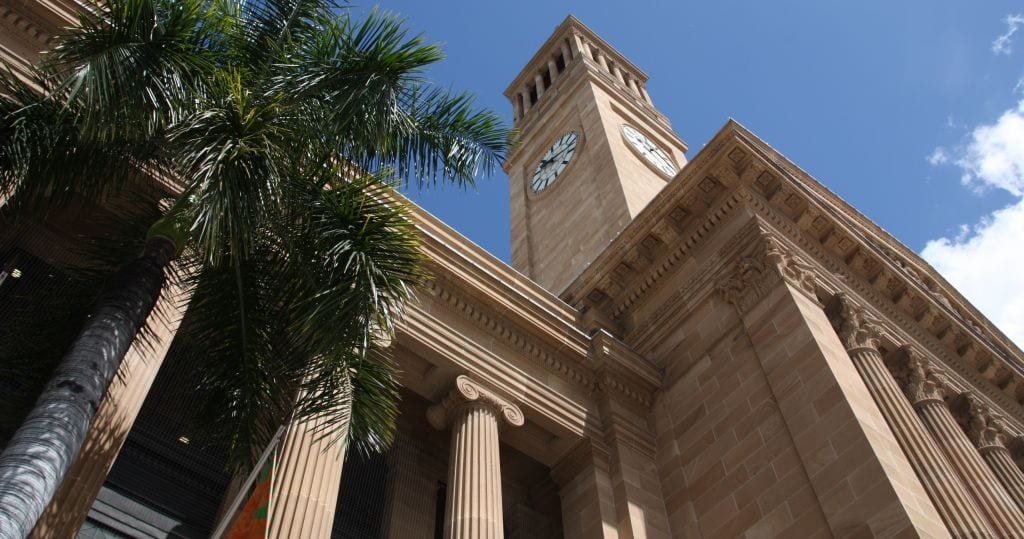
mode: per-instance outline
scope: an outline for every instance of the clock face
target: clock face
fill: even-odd
[[[570,131],[559,138],[545,154],[538,165],[531,184],[534,192],[538,193],[550,186],[566,167],[572,158],[576,150],[579,137],[576,131]]]
[[[666,151],[661,148],[644,135],[634,128],[628,125],[623,125],[622,129],[625,139],[652,165],[661,172],[669,176],[674,176],[678,170]]]

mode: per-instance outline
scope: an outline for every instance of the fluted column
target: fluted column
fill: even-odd
[[[283,438],[271,491],[268,539],[280,539],[301,537],[314,539],[330,537],[333,524],[344,459],[345,443],[324,435],[322,428],[325,419],[292,422]]]
[[[1024,473],[1015,463],[1006,443],[1007,437],[1006,427],[1001,420],[997,418],[993,412],[976,397],[970,395],[967,399],[968,409],[968,422],[969,436],[975,444],[983,458],[1007,492],[1010,497],[1020,509],[1024,510]]]
[[[498,428],[500,419],[513,426],[523,426],[524,418],[518,407],[481,386],[466,375],[457,377],[455,387],[443,401],[427,410],[428,419],[435,428],[442,430],[449,425],[452,429],[444,533],[445,539],[502,539],[503,532],[500,461]]]
[[[1024,537],[1024,514],[1011,499],[958,424],[944,400],[947,382],[938,368],[912,348],[905,347],[908,371],[908,392],[923,421],[956,470],[998,534],[1004,537]]]
[[[851,359],[925,490],[950,533],[957,537],[979,537],[992,535],[991,528],[952,467],[910,404],[896,380],[887,368],[878,350],[879,330],[873,318],[845,296],[839,296],[840,309],[837,321],[837,331]]]

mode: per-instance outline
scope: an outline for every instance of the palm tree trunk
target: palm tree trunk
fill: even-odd
[[[165,283],[165,269],[176,253],[174,244],[165,237],[155,236],[147,240],[142,256],[122,268],[100,295],[95,309],[41,394],[34,407],[0,456],[0,539],[21,539],[27,536],[56,490],[80,449],[92,419],[127,350],[152,310]]]

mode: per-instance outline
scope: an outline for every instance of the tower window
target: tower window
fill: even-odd
[[[546,88],[550,88],[551,84],[551,80],[550,73],[548,70],[544,70],[543,75],[542,74],[544,86]]]
[[[564,55],[560,52],[556,60],[556,68],[558,73],[562,73],[565,68],[565,62]]]
[[[537,100],[537,90],[535,86],[530,86],[530,90],[529,92],[531,105],[536,104]]]

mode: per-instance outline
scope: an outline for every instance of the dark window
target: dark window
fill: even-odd
[[[565,60],[563,54],[560,53],[557,58],[556,61],[556,66],[558,73],[562,73],[564,71],[565,67]]]

